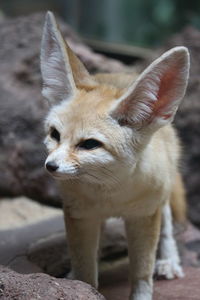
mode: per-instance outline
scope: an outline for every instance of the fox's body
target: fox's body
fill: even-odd
[[[45,141],[49,152],[46,164],[47,169],[58,179],[62,194],[66,225],[72,261],[72,272],[74,277],[97,286],[97,254],[100,226],[108,217],[120,217],[124,218],[127,234],[130,260],[131,290],[131,300],[150,300],[152,296],[152,277],[154,266],[156,249],[161,228],[161,237],[159,245],[159,259],[156,264],[156,272],[169,278],[182,277],[182,272],[179,262],[179,258],[172,232],[172,223],[169,202],[173,200],[174,210],[181,220],[182,215],[177,213],[176,198],[183,203],[184,194],[181,179],[178,169],[179,151],[179,144],[174,130],[170,123],[184,94],[188,73],[188,55],[186,49],[182,47],[172,50],[155,62],[134,82],[136,75],[114,74],[99,74],[91,77],[81,63],[68,46],[65,45],[52,15],[48,14],[44,32],[41,56],[41,62],[44,85],[43,93],[53,105],[47,117],[46,123],[47,137]]]

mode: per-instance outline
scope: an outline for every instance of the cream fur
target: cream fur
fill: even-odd
[[[187,49],[183,47],[174,48],[163,55],[153,63],[133,82],[128,75],[105,75],[90,76],[81,63],[68,46],[64,49],[61,37],[52,14],[48,12],[43,38],[44,42],[48,36],[48,43],[43,42],[42,46],[41,65],[44,83],[56,75],[56,81],[64,84],[63,73],[59,74],[55,68],[55,60],[61,66],[65,66],[64,71],[67,84],[63,88],[63,93],[49,82],[49,87],[56,103],[51,108],[45,123],[47,134],[45,142],[49,151],[46,162],[52,162],[59,167],[52,175],[58,180],[63,198],[63,203],[67,233],[72,261],[72,272],[75,278],[85,281],[97,287],[97,255],[100,226],[103,221],[110,217],[121,217],[125,220],[128,242],[130,261],[131,291],[130,300],[152,300],[152,279],[156,250],[160,232],[162,214],[163,223],[161,239],[161,259],[166,261],[169,257],[165,249],[170,249],[175,265],[171,264],[170,273],[165,270],[166,278],[182,275],[175,243],[173,237],[169,202],[178,172],[177,167],[179,156],[179,150],[178,141],[174,130],[170,124],[184,95],[188,77],[189,61]],[[92,150],[81,149],[77,146],[82,140],[96,139],[101,142],[102,146]],[[60,134],[60,141],[51,138],[49,133],[53,126]],[[49,61],[49,47],[52,38],[57,50],[51,52]],[[165,262],[161,261],[157,267],[158,273],[163,273],[161,265]],[[55,32],[59,38],[55,39]],[[46,94],[50,101],[51,96]],[[46,27],[50,28],[47,33]]]

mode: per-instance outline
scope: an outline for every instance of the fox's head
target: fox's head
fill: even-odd
[[[43,34],[41,54],[41,67],[43,82],[43,94],[48,100],[50,104],[50,110],[45,123],[47,135],[45,141],[49,154],[46,160],[46,168],[55,178],[77,180],[95,183],[116,183],[120,177],[134,170],[140,155],[151,137],[159,128],[171,122],[184,95],[188,79],[189,57],[187,49],[183,47],[176,47],[167,52],[155,61],[130,85],[124,88],[104,83],[100,83],[95,76],[91,76],[63,39],[55,21],[53,14],[49,12],[46,17]]]

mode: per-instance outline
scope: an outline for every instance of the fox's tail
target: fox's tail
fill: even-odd
[[[176,179],[172,192],[170,200],[170,204],[172,212],[173,220],[175,223],[184,224],[186,223],[187,217],[187,208],[186,199],[185,190],[181,174],[179,173],[177,173]]]

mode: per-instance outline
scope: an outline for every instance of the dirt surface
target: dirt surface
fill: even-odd
[[[200,291],[199,280],[200,273],[200,269],[190,268],[184,268],[185,277],[181,279],[167,280],[154,281],[154,289],[153,300],[199,300]],[[100,287],[100,292],[105,296],[107,300],[121,300],[128,299],[129,294],[130,290],[130,286],[128,280],[128,267],[123,265],[118,268],[115,273],[111,272],[105,274],[102,278],[102,283]]]

